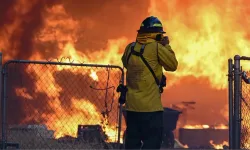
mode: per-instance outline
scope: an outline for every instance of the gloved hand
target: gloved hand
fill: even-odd
[[[170,43],[169,40],[168,36],[164,36],[161,42],[162,45],[165,46]]]

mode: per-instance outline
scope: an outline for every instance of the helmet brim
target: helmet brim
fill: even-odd
[[[149,27],[151,28],[140,27],[140,29],[136,32],[141,33],[166,33],[165,30],[164,32],[162,27]]]
[[[137,30],[138,33],[160,33],[165,34],[167,32],[163,31],[149,31],[141,30]]]

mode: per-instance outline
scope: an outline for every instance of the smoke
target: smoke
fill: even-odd
[[[9,11],[16,2],[16,0],[8,1],[10,0],[3,0],[2,2],[1,0],[0,11],[0,28],[2,28],[4,24],[9,24],[7,23],[11,22],[11,18],[8,18],[8,13]]]
[[[64,44],[68,42],[73,42],[77,50],[86,53],[98,50],[105,47],[109,39],[116,39],[122,36],[134,38],[138,26],[147,13],[148,1],[139,2],[130,0],[126,1],[111,1],[91,0],[85,1],[77,0],[73,1],[61,0],[36,0],[31,2],[27,0],[13,1],[5,0],[1,2],[0,29],[0,47],[4,53],[5,59],[27,59],[34,58],[34,55],[39,55],[39,59],[46,59],[57,58],[61,51]]]
[[[142,20],[148,15],[148,10],[149,2],[148,0],[142,1],[137,1],[129,0],[125,1],[109,0],[110,1],[95,0],[84,2],[80,0],[77,0],[73,2],[69,1],[65,1],[64,4],[66,11],[76,19],[91,22],[92,27],[85,31],[87,38],[88,42],[84,45],[81,46],[80,42],[78,42],[79,50],[86,46],[94,49],[98,49],[102,48],[94,45],[100,43],[108,39],[116,39],[122,37],[120,36],[125,36],[132,39],[135,38],[136,32],[140,25]],[[83,27],[84,29],[84,24]]]
[[[50,100],[46,94],[46,93],[39,92],[35,92],[36,90],[36,84],[35,86],[37,75],[33,72],[27,73],[23,71],[27,68],[27,65],[21,65],[11,64],[13,65],[9,65],[8,70],[9,74],[7,82],[7,89],[8,87],[7,93],[8,97],[6,101],[7,111],[7,115],[8,123],[13,124],[17,124],[23,122],[25,122],[25,119],[29,120],[30,118],[34,119],[29,123],[34,123],[38,121],[36,118],[37,118],[39,118],[39,123],[40,122],[44,122],[43,118],[41,117],[40,116],[39,112],[52,113],[51,109],[48,109],[49,105],[48,101]],[[28,93],[31,97],[36,99],[36,101],[31,101],[33,100],[27,101],[27,99],[22,95],[17,95],[16,90],[18,88],[24,88],[22,87],[26,88],[26,93]],[[32,116],[34,115],[34,113],[36,117],[35,120]]]
[[[4,50],[4,53],[11,58],[22,59],[28,59],[33,54],[34,42],[34,38],[35,36],[43,26],[44,20],[43,14],[46,10],[46,8],[49,8],[58,3],[59,3],[59,0],[52,0],[54,1],[47,0],[25,1],[26,0],[15,1],[11,1],[5,0],[1,2],[1,6],[5,9],[1,9],[0,28],[0,33],[2,33],[2,37],[0,37],[0,44]]]

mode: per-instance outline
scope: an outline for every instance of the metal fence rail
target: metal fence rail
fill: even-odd
[[[2,105],[2,143],[5,147],[8,142],[18,143],[21,149],[27,149],[44,148],[48,149],[55,148],[75,149],[84,148],[98,148],[111,147],[111,143],[120,143],[121,117],[118,101],[119,94],[115,91],[118,84],[123,83],[124,72],[119,66],[67,63],[57,62],[29,61],[21,60],[13,60],[4,64],[3,69],[3,82]]]
[[[228,59],[228,77],[229,85],[228,83],[229,99],[229,143],[230,149],[250,149],[250,78],[248,78],[249,72],[245,72],[243,67],[245,66],[241,67],[241,60],[250,60],[250,57],[242,56],[236,55],[234,58],[234,64],[232,63],[232,59]]]
[[[233,146],[234,144],[235,139],[234,137],[234,133],[235,129],[233,128],[234,122],[234,108],[235,104],[234,106],[233,87],[233,80],[234,76],[233,71],[233,63],[232,59],[229,59],[228,62],[228,93],[229,103],[228,101],[229,107],[229,144],[230,148],[235,147]]]

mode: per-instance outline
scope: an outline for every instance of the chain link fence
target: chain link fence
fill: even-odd
[[[242,95],[241,112],[241,116],[242,120],[241,127],[241,148],[244,149],[250,149],[250,84],[249,86],[250,81],[248,81],[248,77],[250,77],[249,71],[247,72],[243,72],[242,83]]]
[[[244,67],[248,67],[245,65],[243,65],[243,69],[241,65],[242,60],[248,60],[247,65],[249,65],[249,63],[250,57],[235,55],[234,60],[234,65],[232,59],[228,59],[228,73],[229,71],[228,78],[229,84],[228,88],[229,92],[229,143],[230,149],[250,149],[250,81],[250,77],[249,70],[247,73]]]
[[[18,144],[21,149],[83,149],[113,148],[114,143],[119,142],[119,124],[120,120],[118,99],[119,93],[116,92],[116,87],[123,82],[123,70],[118,66],[92,65],[55,62],[18,61],[9,61],[4,65],[3,72],[3,114],[2,123],[3,129],[2,138],[3,142]]]

